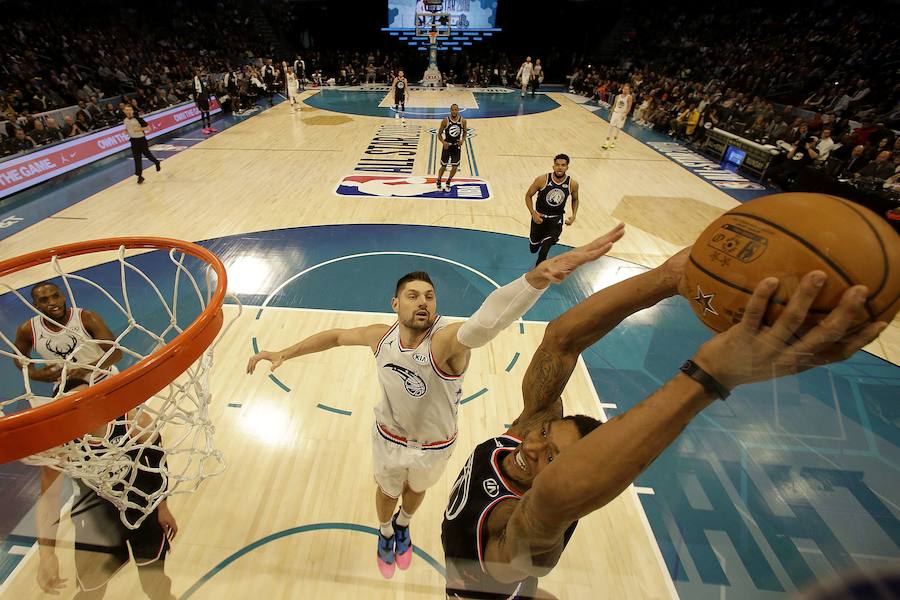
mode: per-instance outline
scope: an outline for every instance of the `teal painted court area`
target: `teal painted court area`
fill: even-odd
[[[862,352],[843,363],[772,382],[738,388],[729,399],[707,408],[635,483],[654,492],[639,496],[681,598],[787,599],[808,580],[827,578],[839,568],[880,566],[900,557],[900,407],[900,367]],[[395,279],[411,270],[427,270],[436,284],[441,315],[470,316],[495,286],[509,282],[534,264],[525,238],[453,228],[394,225],[338,225],[265,231],[204,241],[229,266],[242,262],[259,270],[255,290],[238,290],[243,303],[255,306],[387,313]],[[622,413],[664,383],[710,334],[697,322],[686,301],[676,297],[631,317],[583,355],[595,388],[610,417]],[[548,321],[604,285],[644,271],[644,267],[606,256],[561,285],[552,287],[525,317],[525,321]],[[0,327],[10,332],[26,315],[7,296],[0,297]],[[491,389],[467,380],[462,409],[492,400]],[[320,406],[332,419],[369,419],[369,413],[354,406]],[[12,364],[0,361],[0,381],[6,396],[17,392]],[[115,278],[115,264],[89,268],[84,275],[101,280]],[[162,268],[164,257],[152,252],[139,258],[148,273]],[[533,348],[521,347],[518,355],[501,357],[501,367],[530,360]],[[78,299],[84,305],[101,302],[85,291]],[[260,311],[259,328],[266,327],[267,310]],[[9,505],[3,511],[14,514],[23,507]],[[288,393],[272,380],[273,393]],[[154,312],[149,303],[134,310]],[[112,330],[123,324],[110,317]],[[249,353],[254,341],[247,338],[245,349]],[[257,547],[250,544],[235,559]]]
[[[406,110],[398,113],[391,107],[380,107],[379,103],[389,93],[383,90],[367,91],[324,88],[317,93],[304,100],[305,105],[340,113],[379,117],[388,117],[401,116],[407,119],[440,119],[447,115],[450,101],[446,107],[428,108],[408,106]],[[460,108],[460,114],[466,118],[486,118],[515,116],[542,113],[559,107],[558,102],[543,94],[523,97],[509,89],[508,93],[472,91],[477,103],[477,108]],[[457,91],[466,92],[466,88],[453,88]],[[414,97],[417,92],[414,88],[410,95]]]

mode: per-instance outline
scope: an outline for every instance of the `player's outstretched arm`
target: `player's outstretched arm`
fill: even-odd
[[[561,395],[577,363],[578,356],[587,348],[595,343],[628,316],[654,305],[663,299],[677,294],[690,247],[672,257],[661,266],[598,291],[562,314],[548,325],[541,343],[530,362],[522,382],[523,411],[514,423],[519,425],[536,418],[543,418],[548,410],[554,415],[562,415]]]
[[[624,234],[624,225],[620,223],[615,228],[589,243],[542,262],[520,278],[492,292],[477,311],[466,321],[448,326],[435,334],[433,342],[433,353],[441,368],[447,368],[449,372],[459,374],[466,369],[470,349],[487,345],[503,330],[526,313],[536,302],[551,283],[561,283],[579,267],[607,253]]]
[[[376,324],[357,328],[345,329],[333,329],[315,334],[287,348],[277,351],[260,351],[249,359],[247,367],[247,373],[253,373],[258,362],[265,359],[271,363],[270,371],[273,371],[285,361],[300,356],[324,351],[339,346],[368,346],[374,350],[379,341],[389,329],[388,325]]]
[[[557,455],[554,461],[536,477],[531,488],[512,511],[503,534],[493,536],[487,547],[487,560],[499,564],[493,568],[503,577],[512,577],[515,573],[538,574],[547,564],[535,564],[531,557],[551,555],[560,546],[564,530],[574,521],[605,505],[625,489],[681,432],[694,416],[718,397],[692,378],[679,373],[661,388],[630,410],[606,423]],[[868,292],[864,286],[855,286],[846,291],[836,308],[818,325],[803,335],[799,335],[809,309],[824,284],[824,273],[815,270],[804,277],[779,319],[771,327],[763,326],[764,314],[778,284],[776,279],[768,278],[759,283],[748,303],[742,322],[706,341],[692,359],[727,389],[743,384],[776,378],[846,358],[876,338],[888,324],[882,322],[871,323],[856,331],[855,325],[866,320],[865,302]]]

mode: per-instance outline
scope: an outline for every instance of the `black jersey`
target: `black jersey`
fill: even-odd
[[[121,492],[126,481],[134,489],[127,494],[128,501],[140,506],[146,506],[148,501],[147,495],[156,494],[168,486],[167,477],[160,472],[160,465],[164,458],[164,451],[152,445],[131,448],[115,461],[115,466],[110,465],[110,477],[117,481],[111,486],[114,491]],[[118,446],[121,439],[129,435],[129,425],[124,414],[108,425],[106,436],[112,446]],[[77,478],[72,479],[79,491],[79,495],[84,497],[89,506],[99,501],[109,502]],[[111,460],[110,451],[98,446],[93,452],[96,460]],[[134,521],[139,514],[138,509],[130,508],[127,511],[130,519]]]
[[[400,97],[404,97],[406,93],[407,82],[405,78],[401,79],[397,77],[395,88],[395,96],[399,98]]]
[[[535,206],[535,211],[542,215],[562,217],[565,213],[565,208],[567,200],[570,194],[570,177],[567,175],[563,182],[558,184],[553,179],[553,173],[548,173],[545,185],[539,190],[537,200]]]
[[[521,600],[532,598],[537,591],[537,577],[529,577],[519,582],[509,583],[498,582],[488,574],[484,565],[484,555],[487,539],[486,527],[491,511],[503,501],[519,499],[520,495],[504,476],[500,466],[502,459],[521,444],[521,440],[513,436],[506,434],[488,440],[477,446],[461,471],[452,489],[442,525],[441,538],[446,560],[447,597],[453,599],[498,599]],[[576,526],[577,521],[565,532],[564,545],[568,542]]]
[[[452,145],[459,145],[461,142],[463,133],[462,118],[458,116],[458,121],[453,121],[452,118],[448,117],[448,122],[446,127],[444,128],[443,133],[444,140]]]

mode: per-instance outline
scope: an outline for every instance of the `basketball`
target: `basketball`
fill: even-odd
[[[711,223],[700,235],[693,246],[686,270],[686,278],[691,290],[689,301],[694,312],[705,325],[716,332],[724,331],[741,320],[745,306],[758,282],[769,276],[777,277],[780,283],[766,313],[766,323],[770,325],[778,318],[804,274],[819,269],[827,274],[827,282],[811,307],[805,326],[813,325],[826,316],[839,301],[845,290],[855,285],[866,285],[871,293],[867,302],[868,320],[890,322],[900,308],[900,238],[885,220],[867,209],[838,197],[814,193],[780,193],[750,201],[726,213]]]

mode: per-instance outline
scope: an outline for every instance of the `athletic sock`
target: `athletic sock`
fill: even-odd
[[[387,521],[389,522],[384,523],[380,523],[380,532],[383,537],[390,539],[394,534],[394,529],[391,520]]]
[[[395,520],[396,524],[400,527],[408,527],[411,521],[412,515],[407,514],[402,507]]]

